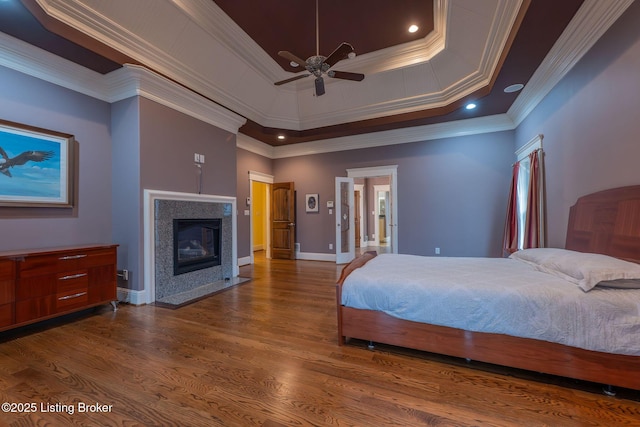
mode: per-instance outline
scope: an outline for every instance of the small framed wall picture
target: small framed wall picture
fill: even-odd
[[[305,206],[306,212],[319,212],[319,201],[318,194],[306,194],[306,202]]]

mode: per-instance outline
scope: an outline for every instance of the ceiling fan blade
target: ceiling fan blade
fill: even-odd
[[[335,78],[356,81],[362,81],[365,77],[365,75],[360,73],[356,73],[331,70],[328,74],[330,77]]]
[[[324,63],[328,64],[330,67],[334,65],[339,61],[347,58],[349,53],[353,52],[354,50],[353,46],[348,43],[344,42],[339,46],[325,59]]]
[[[324,81],[322,77],[317,77],[315,80],[315,90],[316,96],[320,96],[324,94],[325,90]]]
[[[310,76],[312,74],[305,74],[301,75],[298,75],[294,77],[280,81],[273,83],[276,85],[281,85],[294,81]]]
[[[286,51],[280,51],[279,50],[278,55],[290,61],[294,62],[303,67],[307,66],[306,65],[306,61],[302,59],[290,52]]]

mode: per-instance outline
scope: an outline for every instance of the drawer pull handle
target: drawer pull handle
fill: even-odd
[[[86,254],[80,254],[78,255],[72,255],[59,257],[59,260],[71,260],[76,259],[83,258],[87,256]]]
[[[64,276],[59,278],[59,280],[69,280],[78,278],[82,277],[87,276],[87,273],[78,273],[80,274],[76,274]]]
[[[87,292],[82,292],[78,293],[62,297],[59,297],[58,300],[66,300],[75,298],[80,297],[87,294]]]

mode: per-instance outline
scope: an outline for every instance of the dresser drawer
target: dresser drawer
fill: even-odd
[[[55,309],[57,313],[59,313],[70,310],[82,307],[87,305],[89,301],[88,288],[86,285],[84,288],[79,288],[62,292],[56,293]]]
[[[0,255],[0,330],[6,330],[14,325],[17,327],[102,304],[116,299],[116,245],[107,245],[36,249],[28,251],[8,251]]]
[[[60,272],[89,268],[95,266],[114,264],[115,266],[116,258],[115,250],[110,249],[88,249],[84,250],[67,251],[55,254],[37,255],[29,256],[18,262],[18,277],[23,278]]]

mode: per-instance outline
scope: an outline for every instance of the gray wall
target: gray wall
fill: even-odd
[[[143,232],[143,189],[191,193],[197,193],[200,188],[197,172],[202,171],[202,194],[226,196],[235,196],[236,188],[236,135],[144,98],[137,97],[114,104],[114,155],[119,162],[114,162],[114,199],[118,205],[114,210],[114,241],[122,247],[122,253],[119,259],[119,268],[126,268],[131,271],[129,289],[143,290]],[[199,170],[194,162],[194,153],[204,154],[205,162]]]
[[[546,154],[547,202],[549,245],[555,247],[564,247],[569,208],[580,196],[601,190],[620,186],[640,184],[640,168],[638,164],[640,157],[640,33],[637,28],[640,21],[640,2],[635,2],[567,76],[562,80],[516,130],[516,145],[521,146],[538,133],[544,134],[543,146]]]
[[[0,115],[1,119],[75,135],[78,150],[76,170],[77,196],[74,209],[52,209],[0,207],[0,250],[37,248],[67,245],[102,243],[110,243],[112,227],[111,208],[111,162],[110,108],[109,104],[20,73],[0,66]],[[0,186],[2,181],[10,178],[0,174]]]
[[[140,126],[139,97],[134,97],[113,104],[111,122],[113,163],[112,167],[113,199],[112,219],[114,224],[113,231],[113,241],[119,244],[118,253],[118,269],[129,269],[129,282],[120,281],[117,286],[141,289],[143,281],[142,275],[143,257],[142,202],[140,192]]]
[[[345,169],[389,165],[398,165],[398,218],[399,252],[422,255],[434,255],[434,247],[440,247],[442,256],[500,256],[503,230],[512,163],[514,159],[513,132],[502,132],[374,148],[280,159],[274,160],[274,172],[276,181],[295,181],[297,196],[298,241],[302,252],[319,253],[333,253],[328,248],[330,243],[335,243],[334,217],[327,212],[326,201],[335,199],[335,177],[348,175]],[[319,193],[321,213],[307,214],[304,209],[304,196],[308,193]]]

